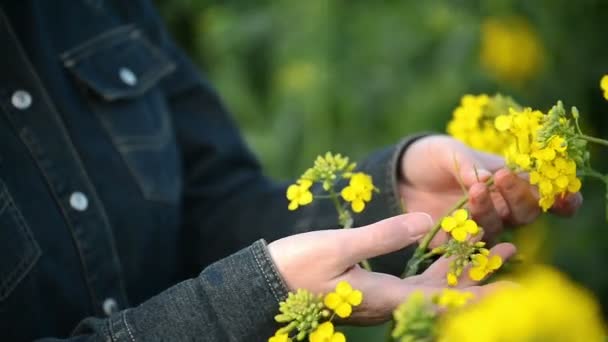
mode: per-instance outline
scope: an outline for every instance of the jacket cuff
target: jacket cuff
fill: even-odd
[[[102,340],[121,342],[150,341],[191,341],[195,340],[216,341],[264,341],[273,335],[275,326],[273,319],[278,309],[278,303],[286,298],[288,291],[271,258],[264,240],[259,240],[250,246],[209,266],[196,278],[183,281],[136,307],[116,313],[107,319],[91,318],[84,320],[76,329],[72,336],[95,336]]]
[[[401,180],[401,160],[402,156],[409,146],[416,141],[431,134],[432,133],[421,133],[404,138],[398,144],[381,149],[373,153],[360,164],[358,169],[371,175],[376,186],[380,189],[380,193],[374,195],[372,200],[361,214],[354,215],[355,227],[362,226],[370,224],[392,216],[403,214],[405,203],[402,202],[399,190],[399,183]],[[388,255],[377,257],[370,261],[374,269],[387,273],[400,275],[414,248],[412,247]]]

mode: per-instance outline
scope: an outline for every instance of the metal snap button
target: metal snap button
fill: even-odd
[[[70,204],[72,208],[78,211],[83,211],[87,209],[88,207],[88,198],[81,192],[75,192],[71,194],[70,199]]]
[[[31,94],[29,92],[22,90],[17,90],[12,94],[11,101],[12,105],[16,108],[20,110],[24,110],[29,108],[31,105],[33,101]]]
[[[131,69],[125,67],[121,67],[119,71],[119,76],[122,81],[126,84],[130,86],[132,86],[136,85],[138,80],[136,75],[135,74]]]
[[[105,314],[108,316],[118,311],[118,304],[115,299],[111,298],[106,298],[108,299],[105,299],[102,305],[102,308]]]

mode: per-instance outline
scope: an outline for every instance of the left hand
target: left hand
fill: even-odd
[[[468,207],[473,217],[484,229],[484,239],[490,241],[508,225],[518,226],[530,223],[536,219],[541,212],[538,203],[538,193],[535,187],[529,184],[524,175],[517,175],[505,168],[504,160],[500,157],[471,149],[462,143],[448,136],[434,135],[419,139],[408,148],[402,157],[401,162],[402,181],[400,185],[400,193],[408,212],[420,211],[429,213],[435,220],[440,219],[463,195],[460,180],[468,192],[469,198]],[[568,217],[573,215],[583,202],[580,192],[557,200],[551,212]],[[494,174],[495,191],[491,190],[483,183]],[[431,246],[435,246],[444,242],[447,236],[439,233]]]

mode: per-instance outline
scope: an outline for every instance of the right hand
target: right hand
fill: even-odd
[[[330,293],[339,281],[344,280],[350,283],[353,288],[363,292],[363,303],[354,309],[348,322],[358,324],[376,324],[390,319],[393,310],[414,291],[420,290],[429,295],[440,292],[447,287],[446,277],[449,267],[449,260],[441,258],[432,265],[422,274],[404,279],[382,273],[366,271],[357,265],[363,260],[397,251],[418,241],[429,231],[433,224],[429,215],[422,213],[412,213],[394,217],[360,228],[316,231],[290,236],[270,243],[268,247],[271,255],[280,273],[291,291],[301,288],[316,293]],[[458,282],[460,290],[472,292],[477,299],[504,283],[499,282],[482,286],[464,277]],[[515,254],[515,247],[511,244],[498,244],[490,252],[499,255],[505,260]]]

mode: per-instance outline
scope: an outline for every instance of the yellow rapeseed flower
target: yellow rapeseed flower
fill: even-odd
[[[464,209],[458,209],[450,216],[445,217],[442,219],[441,226],[444,231],[449,232],[454,239],[460,242],[462,242],[466,240],[469,234],[473,236],[479,233],[480,230],[477,224],[473,220],[469,219],[469,213]]]
[[[307,179],[299,179],[296,184],[293,184],[288,187],[286,193],[286,197],[290,202],[288,208],[290,210],[296,210],[299,206],[303,206],[309,204],[313,201],[313,195],[310,190],[309,190],[313,183]]]
[[[334,325],[330,322],[325,322],[320,324],[317,329],[310,334],[309,339],[310,342],[345,342],[346,340],[345,336],[340,332],[335,332]]]
[[[581,341],[588,342],[603,342],[606,334],[599,306],[589,292],[578,287],[556,271],[547,267],[535,267],[514,280],[522,286],[504,288],[485,297],[479,301],[453,313],[448,313],[442,317],[437,330],[439,334],[438,342],[501,342],[506,341],[529,342],[540,341],[563,342]]]
[[[510,106],[516,105],[510,98],[497,95],[490,97],[484,93],[479,95],[464,95],[461,100],[460,105],[454,110],[453,115],[447,126],[447,133],[471,147],[475,149],[491,153],[499,154],[503,152],[508,136],[495,129],[493,122],[495,115],[502,114],[506,112]]]
[[[360,172],[353,174],[350,178],[349,185],[344,188],[341,192],[341,195],[344,200],[351,203],[351,208],[355,213],[359,213],[363,211],[365,207],[365,203],[371,201],[372,197],[372,193],[375,189],[371,176]]]
[[[472,256],[474,266],[470,268],[469,273],[470,278],[475,281],[480,281],[486,277],[487,275],[500,268],[503,264],[501,256],[495,255],[490,257],[484,254],[476,254]]]
[[[363,295],[361,291],[353,289],[349,283],[345,281],[340,281],[337,285],[334,292],[331,292],[326,295],[324,299],[324,303],[326,307],[332,310],[341,318],[346,318],[350,316],[352,312],[352,307],[360,305],[363,299]]]
[[[446,276],[447,284],[450,286],[456,286],[458,283],[458,276],[453,272],[448,272]]]
[[[435,296],[433,300],[440,308],[450,309],[454,309],[462,307],[468,303],[474,297],[472,293],[468,292],[451,289],[444,289],[441,293]]]
[[[608,75],[604,75],[601,80],[600,83],[601,89],[603,90],[603,94],[605,99],[608,100]]]
[[[518,85],[534,77],[541,69],[545,52],[539,37],[528,21],[522,17],[513,17],[503,18],[489,17],[484,20],[481,26],[481,46],[480,57],[482,66],[497,79],[512,84]]]
[[[289,338],[288,334],[282,333],[277,332],[276,334],[268,339],[268,342],[291,342],[292,340],[293,339]]]
[[[544,137],[540,133],[546,130],[545,125],[562,126],[567,127],[568,123],[562,120],[557,123],[548,116],[538,111],[527,108],[522,111],[511,110],[509,114],[496,117],[495,126],[499,131],[508,132],[512,135],[512,142],[505,156],[508,164],[512,167],[521,171],[530,172],[530,183],[538,186],[540,195],[539,204],[544,212],[553,206],[556,197],[563,196],[567,193],[573,193],[580,190],[581,182],[576,173],[577,169],[576,162],[570,157],[569,144],[565,138],[557,133]]]

